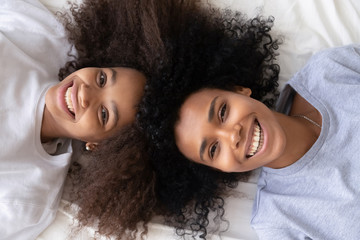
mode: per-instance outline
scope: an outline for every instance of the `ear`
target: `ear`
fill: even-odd
[[[89,151],[94,151],[97,147],[98,144],[97,143],[93,143],[87,142],[85,145],[86,150]]]
[[[233,89],[233,91],[239,94],[240,94],[250,97],[252,93],[251,89],[250,88],[246,88],[241,86],[234,86]]]

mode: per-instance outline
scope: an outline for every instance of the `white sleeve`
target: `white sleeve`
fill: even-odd
[[[0,0],[0,52],[2,57],[10,54],[13,56],[17,54],[17,60],[26,61],[34,67],[34,70],[38,68],[45,69],[49,72],[57,73],[53,76],[57,80],[57,74],[60,68],[63,67],[64,59],[68,59],[68,53],[71,49],[62,23],[58,21],[53,13],[49,11],[46,7],[36,0]],[[20,63],[16,64],[6,64],[8,71],[13,68],[17,69]]]
[[[55,15],[51,12],[41,3],[37,0],[0,0],[0,31],[3,33],[22,33],[22,38],[27,38],[26,34],[32,34],[30,33],[45,35],[57,35],[61,36],[64,35],[64,29],[61,23],[56,19]],[[31,43],[31,39],[29,39],[29,46]]]
[[[49,209],[44,209],[44,207],[39,205],[25,203],[18,200],[4,201],[4,200],[0,202],[0,221],[1,225],[0,230],[0,239],[5,240],[13,240],[34,239],[42,232],[44,228],[50,224],[53,219],[57,211]],[[41,224],[39,227],[39,222]]]

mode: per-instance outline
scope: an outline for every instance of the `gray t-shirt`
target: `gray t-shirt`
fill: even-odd
[[[322,130],[317,140],[308,152],[300,159],[290,166],[280,169],[263,168],[259,177],[257,194],[255,199],[251,224],[256,231],[260,239],[324,239],[328,240],[351,239],[360,239],[360,45],[352,45],[344,47],[336,48],[323,51],[313,56],[303,69],[294,76],[285,87],[279,99],[280,112],[286,112],[286,102],[291,101],[291,95],[292,88],[317,109],[322,114]]]

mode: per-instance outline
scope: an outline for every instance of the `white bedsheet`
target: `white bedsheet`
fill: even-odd
[[[310,56],[321,49],[360,42],[360,0],[209,0],[215,5],[221,7],[239,10],[251,17],[255,16],[260,12],[264,15],[271,15],[275,17],[275,23],[274,32],[283,35],[284,42],[280,47],[280,55],[278,58],[281,69],[280,76],[280,86],[282,86],[295,72],[301,68]],[[254,198],[256,190],[256,176],[253,176],[250,182],[239,184],[236,196],[231,197],[226,200],[226,213],[225,217],[230,223],[229,229],[225,232],[221,233],[221,239],[226,240],[244,239],[248,240],[257,239],[256,235],[250,225],[252,202]],[[72,224],[72,214],[62,208],[66,202],[63,200],[56,219],[53,224],[38,237],[37,240],[62,240],[66,239],[70,230],[69,224]],[[156,240],[162,240],[177,239],[172,229],[159,223],[155,220],[150,226],[150,230],[147,239]],[[63,6],[66,0],[40,0],[53,11],[58,9]],[[83,240],[91,239],[94,233],[94,229],[86,229],[76,238]],[[210,239],[220,239],[218,235],[214,235]]]

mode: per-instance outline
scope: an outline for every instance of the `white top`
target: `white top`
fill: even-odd
[[[217,7],[239,10],[250,18],[258,15],[261,6],[261,13],[265,16],[271,15],[275,17],[275,23],[272,33],[281,34],[284,40],[279,49],[280,54],[277,58],[281,69],[279,78],[281,89],[285,84],[309,59],[315,52],[326,48],[359,42],[360,36],[359,18],[360,14],[360,0],[317,0],[311,1],[295,0],[208,0]],[[236,195],[225,199],[225,219],[229,220],[228,231],[215,233],[213,238],[208,235],[208,239],[218,239],[221,234],[221,240],[251,240],[258,239],[254,230],[250,227],[251,211],[253,200],[255,196],[257,178],[252,182],[240,183],[236,190]],[[48,229],[39,236],[37,240],[63,240],[67,238],[67,233],[71,231],[70,227],[73,223],[75,215],[69,212],[67,208],[60,208],[55,221]],[[178,239],[173,228],[167,226],[160,220],[152,220],[149,227],[149,232],[145,239],[152,240],[161,240]],[[67,0],[40,0],[55,11],[66,5]],[[97,229],[89,228],[81,232],[79,239],[91,239]],[[69,0],[73,3],[77,0]]]
[[[49,155],[44,149],[40,140],[41,125],[45,101],[46,90],[51,86],[58,83],[57,71],[70,59],[67,55],[70,48],[62,26],[48,10],[36,0],[0,0],[0,104],[0,215],[0,239],[18,240],[34,239],[50,224],[55,217],[61,194],[62,186],[67,172],[72,150],[69,141],[57,149],[56,157]]]
[[[258,191],[254,206],[252,224],[261,239],[307,240],[314,239],[339,240],[339,239],[356,240],[360,239],[360,225],[358,221],[360,217],[360,175],[359,146],[360,124],[360,45],[351,45],[323,51],[313,56],[305,67],[292,78],[280,96],[280,103],[285,103],[289,101],[290,86],[318,110],[322,116],[322,126],[321,133],[317,140],[304,156],[290,166],[279,169],[274,169],[263,167],[258,183]]]

